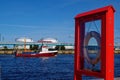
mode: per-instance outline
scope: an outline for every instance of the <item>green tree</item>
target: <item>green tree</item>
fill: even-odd
[[[34,45],[33,48],[33,50],[38,50],[39,46],[38,45]]]
[[[33,46],[31,44],[30,46],[30,50],[33,50]]]
[[[56,44],[55,50],[59,50],[60,49],[58,44],[57,46]]]
[[[8,50],[7,52],[8,48],[7,46],[4,46],[4,54],[7,54]]]
[[[61,50],[65,50],[65,46],[63,44],[61,47]]]
[[[65,50],[65,46],[63,45],[56,45],[55,50]]]
[[[6,46],[4,46],[4,50],[7,50],[9,48]]]

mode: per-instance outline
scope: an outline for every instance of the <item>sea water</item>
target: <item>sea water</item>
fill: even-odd
[[[73,80],[74,76],[74,55],[72,54],[59,54],[58,56],[50,58],[26,58],[16,57],[13,55],[0,55],[0,80]],[[116,77],[120,76],[120,55],[118,54],[116,54],[115,57],[115,77]],[[85,76],[84,75],[83,80],[87,80],[91,79],[91,77],[87,77]]]

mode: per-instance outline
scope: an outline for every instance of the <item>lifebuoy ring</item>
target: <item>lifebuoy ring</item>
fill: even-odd
[[[88,55],[88,49],[87,51],[86,46],[88,46],[89,41],[91,38],[95,38],[97,42],[97,44],[100,48],[100,43],[101,45],[100,40],[100,34],[99,33],[95,31],[90,31],[92,32],[88,32],[84,39],[84,56],[87,61],[92,64],[97,64],[100,58],[100,49],[98,49],[96,58],[94,59],[90,59],[90,57]]]

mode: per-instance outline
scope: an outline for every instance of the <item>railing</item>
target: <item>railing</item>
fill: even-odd
[[[49,45],[61,45],[70,46],[74,46],[74,43],[45,43],[33,42],[27,42],[26,41],[26,45],[40,45],[44,44]],[[0,42],[0,45],[24,45],[25,43],[23,42]]]

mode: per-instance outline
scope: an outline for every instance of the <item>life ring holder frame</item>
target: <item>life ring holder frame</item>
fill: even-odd
[[[88,46],[89,41],[91,38],[95,38],[97,42],[97,44],[100,48],[101,47],[100,43],[101,45],[101,41],[100,38],[101,40],[100,35],[98,32],[94,31],[91,31],[87,33],[84,39],[84,51],[83,49],[84,53],[84,56],[87,61],[91,64],[93,64],[93,65],[98,63],[100,59],[100,55],[101,51],[102,50],[98,49],[96,58],[94,59],[90,59],[89,55],[88,54],[88,49],[87,51],[86,46]]]

